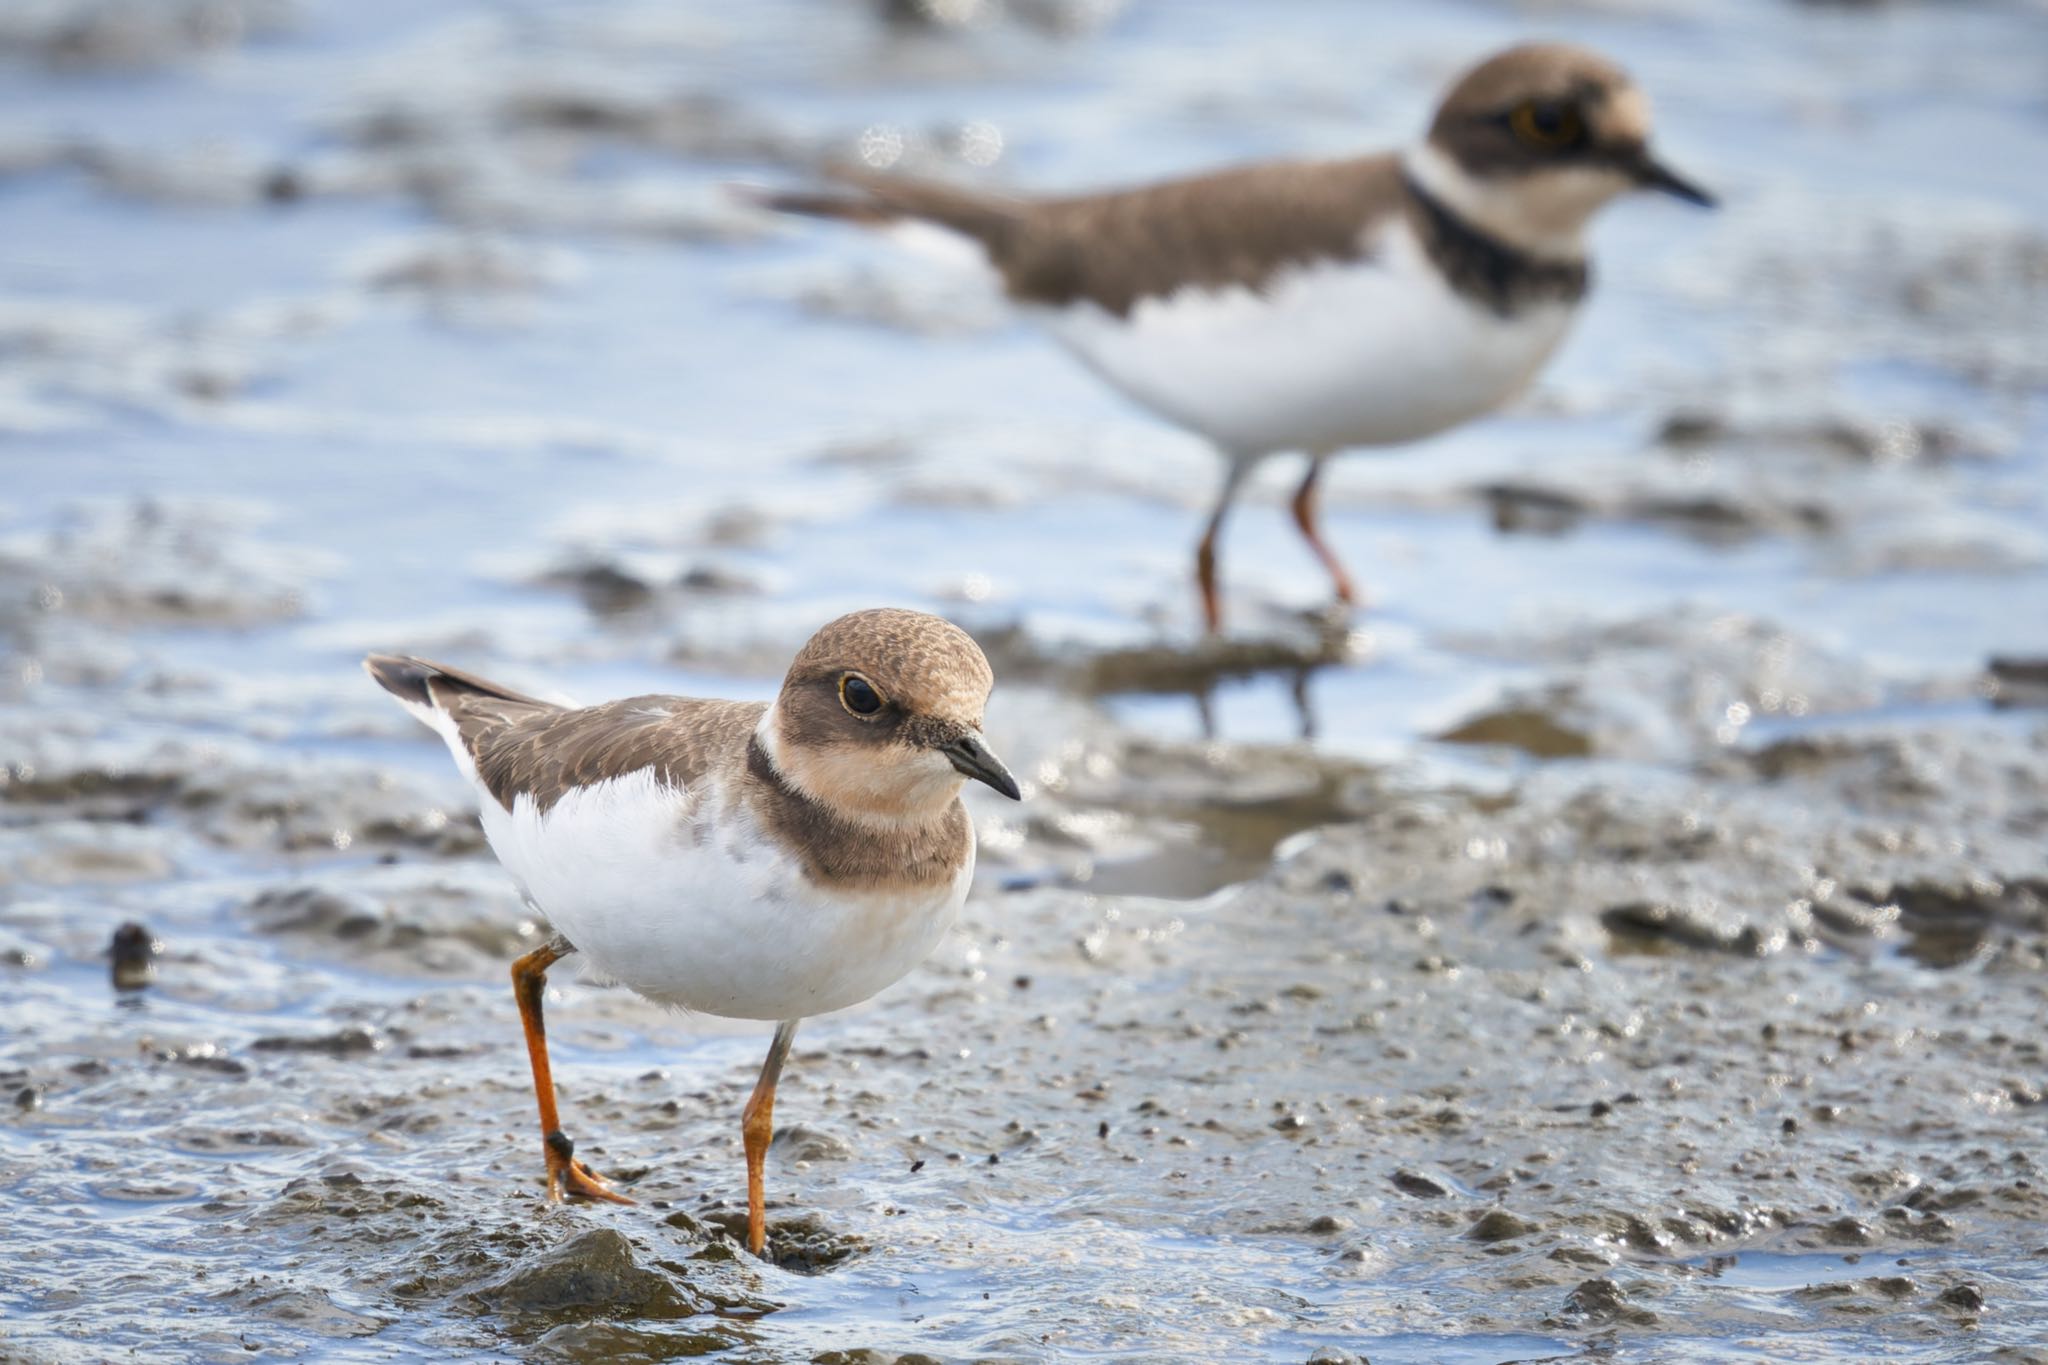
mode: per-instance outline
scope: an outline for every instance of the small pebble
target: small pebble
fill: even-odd
[[[1537,1230],[1537,1225],[1503,1209],[1495,1208],[1480,1216],[1468,1230],[1467,1234],[1472,1240],[1488,1244],[1505,1241],[1526,1235]]]
[[[147,988],[156,978],[156,960],[162,946],[144,925],[132,921],[123,924],[113,933],[109,948],[111,981],[117,991],[137,991]]]
[[[1406,1194],[1422,1198],[1445,1198],[1451,1191],[1440,1182],[1422,1173],[1404,1169],[1395,1172],[1391,1180],[1397,1189]]]

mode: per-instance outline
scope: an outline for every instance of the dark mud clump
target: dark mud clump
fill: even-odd
[[[176,829],[221,849],[294,853],[323,850],[446,856],[473,853],[485,846],[475,814],[447,800],[448,787],[347,766],[281,765],[260,746],[192,740],[126,743],[72,735],[53,727],[15,729],[0,720],[0,736],[12,749],[13,763],[0,771],[0,820]]]
[[[869,1250],[865,1240],[834,1228],[815,1215],[772,1216],[768,1224],[766,1258],[779,1269],[799,1275],[823,1275],[840,1270]],[[743,1256],[748,1222],[743,1208],[714,1208],[705,1210],[698,1228],[718,1231],[732,1256]],[[804,1170],[800,1156],[787,1169]]]
[[[1750,724],[1869,709],[1887,699],[1885,684],[1871,665],[1769,621],[1734,613],[1683,608],[1607,624],[1473,640],[1472,648],[1523,658],[1545,671],[1542,680],[1510,687],[1501,698],[1439,734],[1448,743],[1507,745],[1541,758],[1590,756],[1683,762],[1708,757],[1739,743]],[[1955,691],[1967,694],[1969,682],[1959,675]]]
[[[602,1310],[634,1317],[686,1317],[702,1309],[684,1298],[666,1276],[636,1264],[631,1243],[617,1231],[601,1228],[588,1230],[520,1262],[490,1284],[470,1291],[465,1297],[498,1312],[518,1316],[555,1315],[577,1311]]]
[[[492,867],[440,867],[430,864],[361,867],[332,873],[319,881],[280,885],[261,892],[241,910],[247,925],[261,933],[280,936],[296,950],[330,959],[344,957],[407,976],[420,973],[463,974],[485,971],[532,948],[542,932],[542,923],[524,908],[515,892]]]
[[[246,626],[296,617],[304,610],[304,588],[321,566],[318,558],[247,535],[252,518],[248,509],[224,502],[143,499],[124,504],[81,504],[42,542],[18,551],[0,551],[0,627],[51,629],[69,617],[105,626]]]
[[[1723,952],[1746,957],[1760,956],[1782,945],[1782,938],[1774,942],[1767,932],[1750,923],[1723,924],[1687,907],[1668,904],[1633,902],[1603,910],[1600,922],[1622,943],[1647,947],[1670,946],[1701,951]]]
[[[1988,667],[1992,698],[1995,704],[2004,707],[2048,707],[2048,658],[2028,658],[1998,657],[1991,660]]]
[[[1025,811],[1015,817],[1022,842],[1012,849],[996,838],[984,855],[1013,888],[1049,881],[1080,885],[1100,894],[1132,893],[1180,898],[1200,897],[1263,870],[1282,843],[1306,830],[1352,818],[1371,806],[1384,791],[1380,774],[1366,764],[1324,758],[1298,750],[1170,745],[1124,736],[1102,735],[1037,764],[1038,789]]]
[[[162,945],[143,924],[131,921],[117,927],[109,946],[110,977],[115,989],[123,991],[139,991],[147,988],[156,979],[157,961]]]
[[[702,602],[755,595],[761,590],[758,582],[743,573],[708,562],[693,563],[665,577],[649,574],[606,558],[596,557],[576,560],[547,571],[537,580],[546,586],[564,588],[574,593],[592,615],[601,619],[632,618],[635,625],[673,618],[683,609]]]
[[[976,639],[1004,677],[1057,683],[1085,695],[1108,696],[1137,693],[1211,696],[1224,684],[1275,674],[1293,679],[1302,687],[1314,672],[1353,661],[1357,645],[1347,621],[1338,613],[1318,613],[1299,616],[1270,632],[1205,637],[1192,643],[1161,643],[1095,650],[1065,648],[1054,653],[1017,628],[981,631]]]
[[[1915,880],[1880,889],[1865,887],[1850,888],[1849,895],[1881,913],[1895,910],[1906,953],[1929,967],[1956,967],[1992,949],[1994,937],[2006,936],[2008,952],[2028,952],[2027,944],[2041,945],[2048,932],[2048,878],[2022,877],[2009,881],[1977,877],[1955,881]]]
[[[1508,707],[1477,716],[1441,733],[1437,738],[1446,743],[1507,746],[1540,758],[1586,757],[1592,752],[1592,742],[1587,734],[1567,726],[1545,709],[1524,705]]]

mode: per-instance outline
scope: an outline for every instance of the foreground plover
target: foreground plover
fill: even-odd
[[[578,951],[601,973],[662,1004],[733,1018],[779,1021],[743,1120],[750,1250],[765,1247],[763,1175],[778,1077],[801,1018],[856,1004],[897,980],[926,956],[955,917],[975,870],[975,839],[959,793],[970,777],[1016,800],[1020,789],[980,733],[993,675],[979,647],[959,628],[924,613],[876,609],[841,617],[817,632],[796,656],[772,704],[649,695],[575,709],[530,697],[476,676],[415,658],[373,654],[364,665],[374,679],[445,740],[459,769],[477,787],[485,832],[498,858],[557,934],[511,967],[538,1100],[550,1199],[569,1195],[631,1203],[579,1159],[558,1120],[541,1010],[547,968]]]
[[[1317,529],[1316,489],[1326,458],[1347,448],[1408,443],[1496,409],[1523,388],[1560,343],[1589,285],[1583,230],[1598,208],[1630,189],[1656,189],[1705,206],[1713,199],[1651,155],[1649,103],[1627,74],[1598,55],[1565,45],[1524,45],[1491,57],[1452,84],[1423,140],[1405,150],[1332,161],[1267,162],[1151,186],[1075,197],[1018,199],[847,167],[831,172],[854,192],[768,194],[764,201],[779,209],[877,224],[927,222],[973,239],[1000,273],[1007,291],[1102,377],[1145,407],[1212,442],[1228,462],[1221,490],[1197,550],[1196,573],[1207,628],[1220,627],[1216,538],[1245,474],[1267,454],[1301,452],[1310,463],[1291,505],[1297,526],[1347,604],[1355,598],[1348,575]]]

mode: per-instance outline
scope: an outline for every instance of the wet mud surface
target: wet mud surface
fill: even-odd
[[[2022,6],[1621,5],[1543,12],[1553,31],[1615,51],[1659,94],[1674,156],[1726,198],[1712,221],[1632,205],[1600,229],[1602,291],[1573,344],[1526,403],[1406,457],[1344,461],[1329,481],[1329,526],[1376,600],[1338,619],[1280,514],[1291,468],[1261,475],[1225,546],[1234,635],[1193,644],[1186,552],[1216,470],[1203,451],[1107,397],[972,278],[849,237],[764,219],[727,182],[781,182],[849,151],[996,183],[1061,186],[1405,136],[1438,82],[1473,53],[1529,33],[1521,9],[1101,4],[630,6],[426,16],[406,5],[26,5],[0,21],[0,466],[0,1359],[998,1361],[2047,1361],[2048,893],[2048,412],[2041,404],[2045,194],[2040,21]],[[784,1080],[770,1165],[770,1258],[746,1256],[739,1112],[768,1038],[755,1026],[673,1015],[558,968],[548,1018],[568,1131],[635,1207],[549,1206],[506,964],[547,932],[497,869],[439,748],[356,672],[364,650],[407,649],[587,699],[654,689],[758,697],[818,620],[879,601],[943,611],[978,633],[1000,675],[988,725],[1029,799],[974,802],[982,869],[961,923],[926,965],[867,1006],[805,1024]]]

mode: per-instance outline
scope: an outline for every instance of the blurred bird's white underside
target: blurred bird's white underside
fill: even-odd
[[[1359,259],[1286,270],[1257,291],[1241,286],[1190,289],[1140,300],[1125,318],[1090,303],[1030,310],[1060,340],[1110,383],[1144,406],[1209,440],[1228,456],[1243,459],[1278,452],[1325,453],[1418,440],[1495,409],[1525,387],[1562,340],[1576,311],[1568,303],[1539,303],[1504,319],[1458,294],[1437,271],[1405,219],[1381,227]]]

